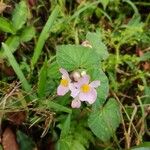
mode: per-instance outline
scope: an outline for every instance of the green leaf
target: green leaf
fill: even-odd
[[[56,150],[70,150],[71,144],[72,146],[71,140],[72,142],[72,137],[70,136],[68,136],[66,137],[62,139],[62,138],[58,140],[56,147]]]
[[[145,53],[141,56],[140,55],[140,59],[139,57],[140,61],[146,61],[150,60],[150,51],[149,51]]]
[[[54,109],[54,111],[66,112],[67,113],[72,113],[72,110],[66,107],[54,102],[50,100],[46,102],[46,105],[48,109]]]
[[[109,141],[109,140],[115,133],[116,128],[118,127],[121,121],[120,116],[120,111],[119,107],[117,103],[114,99],[109,99],[109,100],[105,106],[100,110],[96,111],[93,111],[90,115],[88,120],[88,124],[93,133],[100,139],[104,142]]]
[[[60,74],[59,69],[60,68],[57,62],[56,61],[48,65],[48,74],[47,72],[48,77],[52,79],[56,79],[60,78]]]
[[[54,10],[53,10],[46,23],[40,35],[34,50],[34,52],[31,62],[32,68],[33,70],[34,66],[36,63],[38,59],[41,54],[43,46],[44,46],[45,42],[48,38],[51,31],[52,30],[50,30],[58,16],[59,12],[59,8],[57,5]]]
[[[3,150],[2,146],[0,144],[0,150]]]
[[[18,5],[17,3],[16,6],[13,12],[12,17],[12,22],[15,29],[17,30],[21,29],[26,22],[27,21],[28,13],[28,7],[26,2],[25,1],[21,1]]]
[[[5,43],[10,49],[12,53],[15,52],[18,47],[20,43],[20,40],[18,36],[10,36],[5,42]],[[1,49],[0,54],[0,58],[5,58],[6,57],[4,53],[4,49]]]
[[[93,109],[95,109],[95,110],[100,108],[100,106],[102,106],[106,100],[106,99],[108,95],[109,90],[109,86],[108,79],[104,72],[103,73],[102,69],[92,69],[87,72],[90,74],[92,80],[91,81],[95,80],[99,80],[100,82],[100,86],[96,89],[97,91],[97,99],[95,103],[93,105]]]
[[[135,147],[131,148],[131,150],[149,150],[150,148],[150,142],[145,142]]]
[[[47,60],[46,60],[43,65],[39,73],[38,84],[38,91],[37,91],[39,98],[40,98],[44,97],[46,93],[46,89],[47,77],[47,69],[48,67]]]
[[[71,118],[71,114],[69,114],[66,119],[62,127],[61,133],[60,137],[62,138],[68,135],[70,131],[70,126]]]
[[[68,70],[68,71],[73,70],[80,68],[85,68],[87,69],[92,67],[92,68],[99,64],[99,58],[95,52],[91,48],[85,47],[78,45],[62,45],[57,47],[57,51],[56,56],[58,64],[62,67]]]
[[[106,9],[107,5],[108,5],[110,0],[100,0],[101,4],[102,4],[104,9]]]
[[[23,29],[20,37],[22,42],[27,42],[31,40],[35,35],[35,31],[36,32],[34,27],[33,26],[30,26],[26,27]]]
[[[123,2],[125,2],[129,4],[133,9],[134,11],[134,15],[138,16],[139,14],[138,10],[135,4],[130,0],[123,0]]]
[[[6,32],[9,33],[15,34],[15,29],[13,27],[12,22],[3,17],[0,17],[0,31]]]
[[[26,150],[28,149],[33,150],[31,149],[35,148],[35,144],[32,140],[32,139],[22,132],[18,130],[17,133],[17,140],[19,144],[20,147],[18,148],[21,150]]]
[[[31,92],[31,87],[27,80],[26,79],[22,71],[19,66],[19,65],[16,60],[11,51],[10,50],[10,49],[6,44],[2,43],[2,46],[5,52],[5,54],[7,57],[9,62],[13,68],[19,79],[22,84],[22,85],[26,92]]]
[[[86,150],[84,146],[80,143],[81,142],[72,138],[74,137],[70,136],[66,136],[68,137],[62,138],[60,139],[57,144],[56,150]]]
[[[106,45],[102,42],[101,34],[98,32],[96,33],[88,32],[86,36],[86,38],[90,43],[92,47],[96,52],[101,59],[101,60],[105,60],[108,56],[109,55],[107,49]]]

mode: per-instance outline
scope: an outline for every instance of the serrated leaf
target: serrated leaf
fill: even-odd
[[[95,80],[99,80],[100,82],[100,86],[96,89],[97,91],[97,99],[95,103],[93,105],[93,109],[99,109],[104,103],[105,102],[108,95],[109,89],[109,85],[107,76],[105,74],[102,69],[92,69],[87,72],[90,74],[92,80],[91,81]]]
[[[8,45],[12,53],[15,52],[15,51],[18,47],[20,43],[20,40],[18,36],[10,36],[5,42],[6,45]],[[0,58],[2,58],[6,57],[4,53],[4,49],[1,49],[0,52]]]
[[[87,69],[92,67],[92,68],[97,65],[99,64],[99,57],[97,55],[91,48],[85,47],[78,45],[62,45],[57,47],[57,51],[56,55],[58,64],[62,67],[68,70],[68,71],[73,70],[80,68],[85,68]]]
[[[100,139],[104,142],[109,141],[111,137],[115,134],[116,129],[119,125],[121,120],[120,117],[120,112],[119,107],[117,103],[114,99],[110,99],[107,103],[101,110],[97,111],[93,111],[90,115],[88,120],[88,124],[93,133]]]
[[[47,71],[48,67],[47,60],[46,60],[43,65],[39,73],[38,84],[38,88],[37,92],[39,97],[41,98],[45,96],[46,92],[46,88],[47,78]]]
[[[17,30],[21,29],[26,22],[27,21],[28,13],[28,7],[25,1],[21,1],[18,5],[17,3],[16,6],[13,12],[12,17],[12,22],[15,29]]]
[[[32,139],[22,132],[18,130],[17,133],[17,140],[19,143],[19,147],[20,145],[19,149],[22,150],[26,150],[28,149],[33,150],[31,149],[35,148],[35,144],[32,140]]]
[[[3,17],[0,17],[0,31],[6,32],[9,33],[15,34],[15,29],[13,27],[12,22]]]
[[[96,52],[97,54],[101,59],[101,60],[105,60],[108,56],[109,55],[107,49],[106,45],[102,42],[102,40],[101,36],[99,32],[96,33],[88,32],[86,36],[86,38],[90,43],[92,47]]]
[[[20,38],[22,42],[27,42],[31,40],[35,35],[35,31],[36,32],[34,27],[32,26],[27,26],[29,27],[25,27],[22,31]]]

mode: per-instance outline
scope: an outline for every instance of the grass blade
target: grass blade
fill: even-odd
[[[7,57],[9,62],[13,68],[18,77],[22,84],[22,86],[26,92],[28,92],[32,89],[31,88],[24,75],[20,68],[18,63],[17,62],[10,49],[5,43],[2,43],[2,46],[5,52],[5,54]]]
[[[50,100],[46,103],[47,108],[50,109],[54,109],[54,111],[65,112],[71,114],[72,112],[72,110],[66,107],[54,102]]]
[[[38,86],[38,91],[37,91],[39,98],[41,98],[45,96],[45,92],[47,80],[47,69],[48,67],[47,60],[46,60],[43,65],[39,73]]]
[[[40,35],[35,48],[34,51],[34,53],[31,61],[31,65],[32,69],[34,69],[34,65],[35,65],[42,51],[42,49],[44,45],[45,42],[49,36],[50,30],[59,13],[59,8],[57,5],[49,17]]]

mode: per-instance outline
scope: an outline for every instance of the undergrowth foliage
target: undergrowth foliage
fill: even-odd
[[[144,7],[150,6],[150,2],[123,0],[118,0],[114,1],[106,0],[88,0],[82,1],[78,0],[72,1],[66,0],[46,1],[24,0],[13,2],[9,1],[0,1],[0,70],[0,136],[0,149],[7,150],[12,144],[12,148],[21,150],[32,149],[80,150],[93,149],[131,149],[136,150],[150,148],[150,144],[149,139],[150,135],[149,126],[150,120],[149,116],[150,110],[150,72],[150,34],[149,28],[150,15],[139,12]]]

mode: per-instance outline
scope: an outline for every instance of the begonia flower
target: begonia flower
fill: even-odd
[[[98,88],[96,87],[100,86],[100,81],[98,80],[93,81],[90,83],[89,84],[90,78],[88,75],[84,75],[77,83],[71,83],[69,86],[71,91],[71,95],[74,99],[75,98],[73,101],[75,102],[74,100],[76,99],[77,96],[80,101],[85,101],[89,103],[89,104],[93,104],[96,100],[97,96],[97,92],[95,88]]]
[[[62,68],[58,70],[62,73],[62,78],[60,82],[60,84],[57,89],[57,95],[63,96],[64,95],[69,91],[69,85],[71,81],[71,80],[68,73],[65,69]]]

